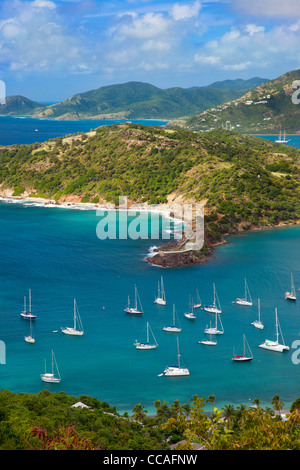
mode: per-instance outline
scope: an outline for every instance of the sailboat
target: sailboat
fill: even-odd
[[[284,342],[283,336],[281,331],[279,321],[278,319],[277,308],[275,310],[275,321],[276,337],[276,341],[267,340],[263,343],[259,345],[259,347],[265,349],[278,352],[282,352],[285,350],[289,350],[289,346],[286,346]],[[279,330],[281,335],[283,344],[279,344]]]
[[[219,314],[222,312],[216,289],[214,282],[213,284],[213,294],[214,292],[213,304],[204,307],[204,310],[211,313],[215,313]]]
[[[288,300],[296,301],[296,293],[294,283],[293,276],[291,272],[291,291],[285,293],[285,299]]]
[[[76,299],[74,299],[74,323],[73,327],[69,327],[61,328],[61,329],[64,334],[71,335],[79,336],[84,334],[83,327],[79,313],[78,307],[77,306]]]
[[[59,383],[61,380],[57,364],[53,350],[52,351],[52,371],[51,373],[47,373],[46,370],[46,359],[45,362],[45,373],[43,374],[41,374],[41,380],[48,383]],[[57,372],[57,376],[54,375],[54,365],[55,367]]]
[[[24,337],[25,341],[29,343],[35,343],[35,338],[34,340],[33,334],[32,321],[30,317],[30,335]]]
[[[224,329],[221,321],[220,314],[216,313],[215,316],[215,327],[212,327],[210,321],[210,327],[205,329],[204,332],[208,334],[219,335],[220,335],[224,333]],[[220,324],[220,329],[218,329],[218,319]]]
[[[261,320],[260,302],[260,299],[258,299],[258,320],[256,320],[250,324],[254,325],[254,326],[259,329],[263,329],[264,327],[264,326]]]
[[[186,318],[191,319],[196,319],[196,317],[193,310],[194,308],[193,302],[190,298],[189,307],[190,305],[190,311],[185,313],[184,314]]]
[[[142,315],[143,313],[143,311],[140,299],[136,285],[135,286],[135,305],[134,307],[130,307],[130,298],[128,295],[128,304],[126,308],[123,310],[127,313],[135,315]]]
[[[198,289],[196,289],[197,299],[197,303],[196,303],[193,305],[194,309],[200,308],[202,304]]]
[[[26,297],[24,297],[24,309],[21,313],[20,316],[25,319],[35,319],[36,317],[36,315],[32,314],[31,299],[31,291],[29,288],[29,308],[27,311],[26,304]]]
[[[236,301],[237,304],[247,306],[251,306],[253,305],[252,300],[248,286],[246,279],[245,277],[245,294],[244,298],[237,298]]]
[[[291,140],[286,140],[286,133],[285,129],[282,137],[282,133],[280,129],[280,131],[279,137],[276,141],[276,143],[287,143]]]
[[[182,376],[186,376],[190,375],[189,369],[187,368],[182,368],[180,362],[179,344],[178,337],[177,338],[177,365],[171,366],[166,367],[166,368],[164,371],[164,375],[169,377]]]
[[[155,337],[149,324],[149,322],[147,322],[147,339],[145,343],[141,343],[136,340],[137,341],[133,344],[136,346],[136,349],[146,350],[158,348],[158,344]],[[154,340],[154,343],[152,344],[149,343],[149,332],[150,332]]]
[[[158,296],[155,298],[154,303],[156,303],[160,305],[166,305],[166,299],[164,287],[163,281],[163,277],[161,275],[161,283],[158,282]]]
[[[176,317],[177,317],[175,308],[175,304],[173,304],[173,324],[171,326],[167,326],[163,327],[163,330],[169,332],[181,332],[181,328],[179,324],[179,326],[176,326]]]
[[[241,355],[235,355],[233,351],[233,356],[230,358],[234,361],[239,362],[244,362],[249,361],[253,359],[253,356],[250,348],[245,336],[245,334],[243,334],[243,354]]]
[[[198,344],[203,344],[211,346],[217,345],[217,341],[212,339],[212,333],[209,333],[210,337],[211,338],[207,339],[206,338],[200,341],[197,341]],[[211,329],[211,321],[210,323],[210,331]]]

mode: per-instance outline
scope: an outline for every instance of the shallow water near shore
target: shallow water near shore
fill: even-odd
[[[13,391],[34,393],[44,389],[76,396],[86,394],[108,402],[120,411],[131,411],[136,403],[142,403],[150,414],[155,400],[188,402],[194,394],[205,398],[214,393],[219,408],[229,403],[250,405],[258,397],[267,407],[276,393],[287,407],[299,396],[300,366],[291,360],[298,350],[291,347],[294,341],[299,339],[300,325],[299,302],[289,302],[284,299],[284,292],[290,289],[290,276],[292,271],[297,290],[300,286],[300,227],[286,227],[249,233],[228,238],[228,244],[217,247],[209,262],[200,266],[169,269],[164,269],[149,265],[144,260],[152,246],[163,242],[158,240],[99,240],[96,235],[99,218],[94,211],[48,207],[37,207],[33,204],[12,204],[1,202],[0,207],[1,228],[0,263],[0,338],[6,345],[6,364],[0,364],[0,386]],[[197,288],[203,304],[212,303],[213,282],[215,282],[223,311],[221,317],[225,333],[217,338],[217,346],[211,347],[196,343],[205,337],[204,329],[215,318],[202,310],[195,310],[197,318],[193,321],[186,319],[184,313],[189,309],[189,294],[196,300]],[[182,363],[186,363],[192,374],[188,377],[170,378],[157,376],[168,366],[177,362],[176,335],[163,332],[163,326],[172,322],[173,302],[183,331],[178,335]],[[278,308],[278,315],[285,342],[291,349],[283,354],[263,350],[257,346],[266,339],[275,339],[275,308]],[[29,322],[20,318],[24,296],[28,296],[28,289],[32,290],[33,311],[38,315],[33,324],[36,344],[27,344],[23,337],[29,333]],[[60,384],[44,384],[39,375],[44,372],[44,358],[50,368],[51,348],[55,353],[62,379]],[[82,337],[68,337],[61,333],[61,327],[73,326],[73,301],[76,297],[85,333]],[[123,311],[129,294],[132,300],[136,283],[144,311],[141,317],[128,315]],[[254,356],[253,362],[239,364],[230,360],[234,349],[239,354],[244,333]],[[135,350],[134,340],[146,341],[146,321],[148,321],[159,345],[158,349],[147,351]],[[253,307],[243,307],[233,303],[236,297],[243,297],[245,276],[254,302]],[[163,276],[167,299],[166,307],[154,304],[158,281]],[[257,317],[257,298],[261,299],[261,309],[265,330],[257,330],[251,324]]]

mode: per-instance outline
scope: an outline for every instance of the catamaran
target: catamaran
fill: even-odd
[[[184,314],[186,318],[191,319],[196,319],[196,317],[193,310],[194,308],[193,302],[190,297],[189,308],[190,306],[189,310],[191,311],[184,313]]]
[[[31,299],[31,289],[29,289],[29,308],[27,311],[26,304],[26,297],[24,297],[24,309],[21,313],[20,316],[25,319],[35,319],[36,317],[36,315],[32,314]]]
[[[156,303],[160,305],[166,305],[166,299],[164,287],[163,281],[163,277],[161,275],[161,283],[158,282],[158,296],[155,298],[154,303]]]
[[[261,320],[261,314],[260,303],[260,299],[258,299],[258,320],[256,320],[250,324],[252,324],[252,325],[259,329],[263,329],[264,327],[264,326]]]
[[[134,344],[136,347],[136,349],[147,350],[154,349],[158,347],[158,344],[151,328],[149,324],[149,322],[147,322],[147,339],[145,343],[138,342],[136,339],[136,342]],[[153,337],[154,343],[150,344],[149,341],[149,331]]]
[[[234,361],[239,362],[244,362],[249,361],[253,359],[253,356],[250,348],[245,336],[245,334],[243,334],[243,354],[241,355],[235,355],[233,351],[233,356],[230,358]]]
[[[196,289],[197,298],[197,302],[193,305],[194,309],[200,308],[202,304],[198,289]]]
[[[210,313],[215,313],[219,314],[222,312],[216,289],[215,284],[214,282],[213,285],[213,304],[204,307],[204,310]]]
[[[52,371],[51,373],[47,373],[46,370],[46,359],[45,362],[45,373],[43,374],[41,374],[41,380],[48,383],[59,383],[61,380],[57,364],[53,350],[52,351]],[[57,372],[57,376],[54,375],[54,365],[55,367]]]
[[[163,330],[169,332],[181,332],[181,328],[179,324],[179,326],[176,326],[176,319],[177,317],[175,308],[175,304],[173,304],[173,324],[171,326],[167,326],[163,327]],[[178,324],[179,322],[177,318]]]
[[[140,299],[136,285],[135,286],[135,303],[134,307],[130,307],[130,298],[128,295],[128,304],[126,308],[123,310],[127,313],[135,315],[142,315],[143,313],[143,311]]]
[[[74,299],[74,323],[73,327],[69,327],[61,328],[61,329],[64,334],[71,335],[79,336],[84,334],[83,326],[81,320],[79,312],[76,301],[76,299]]]
[[[187,368],[182,368],[180,362],[179,344],[178,337],[177,338],[177,361],[178,361],[177,365],[171,366],[166,367],[163,374],[166,376],[170,377],[181,376],[186,376],[190,375],[189,369]]]
[[[282,352],[285,350],[289,350],[289,346],[285,345],[279,322],[278,318],[277,309],[276,307],[275,312],[275,321],[276,337],[276,341],[272,341],[266,339],[264,343],[260,344],[259,347],[265,349],[278,352]],[[279,330],[281,335],[283,345],[279,343]]]
[[[237,304],[247,306],[252,306],[253,304],[252,300],[248,286],[246,279],[245,277],[245,294],[244,298],[237,298],[236,301]]]
[[[215,327],[212,327],[210,321],[210,325],[209,329],[207,326],[206,329],[204,331],[205,333],[210,334],[216,335],[220,335],[224,333],[224,329],[221,321],[220,314],[216,313],[215,316]],[[218,319],[220,324],[220,329],[218,329]]]
[[[288,300],[296,301],[296,292],[293,277],[292,272],[291,275],[291,291],[285,293],[285,299]]]

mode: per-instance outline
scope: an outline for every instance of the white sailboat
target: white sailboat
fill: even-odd
[[[260,303],[260,299],[258,299],[258,320],[256,320],[250,324],[252,324],[252,325],[259,329],[264,329],[264,326],[261,320],[261,314]]]
[[[43,374],[41,374],[41,380],[48,383],[59,383],[61,380],[57,364],[53,350],[52,351],[52,371],[51,373],[47,373],[46,370],[46,359],[45,362],[45,373]],[[54,367],[55,367],[57,372],[57,376],[54,375]]]
[[[135,286],[135,303],[134,307],[130,307],[130,298],[128,295],[128,303],[127,307],[125,307],[124,311],[127,313],[135,315],[142,315],[143,313],[143,311],[140,299],[136,285]]]
[[[26,297],[24,297],[24,309],[21,313],[20,316],[25,319],[35,319],[36,317],[36,315],[32,314],[31,297],[31,289],[29,289],[29,308],[27,311],[26,304]]]
[[[210,338],[208,339],[206,339],[206,338],[200,341],[197,341],[198,344],[202,344],[206,345],[213,346],[217,345],[217,341],[213,339],[212,340],[212,335],[211,333],[209,334]],[[211,328],[211,322],[210,324],[210,330]]]
[[[276,143],[287,143],[291,140],[286,140],[286,133],[285,129],[282,137],[282,133],[280,129],[280,133],[278,139],[277,138]]]
[[[84,334],[83,326],[81,320],[79,312],[76,301],[76,299],[74,299],[74,323],[73,327],[67,327],[61,328],[62,332],[63,333],[69,335],[80,336]]]
[[[197,302],[193,305],[194,309],[200,308],[202,304],[198,289],[196,289],[197,298]]]
[[[32,321],[30,318],[30,335],[24,337],[25,341],[29,343],[35,343],[35,340],[33,334]]]
[[[285,299],[288,300],[296,301],[297,300],[296,296],[296,292],[293,278],[293,274],[291,272],[291,291],[285,293]]]
[[[154,303],[161,305],[166,305],[166,299],[164,287],[163,281],[163,277],[161,275],[161,283],[158,282],[158,296],[155,298]]]
[[[148,350],[157,348],[158,346],[158,344],[151,328],[149,324],[149,322],[147,322],[147,339],[145,343],[138,342],[136,339],[136,342],[134,344],[136,347],[136,349],[144,350]],[[149,331],[153,337],[154,343],[150,344],[149,341]]]
[[[207,334],[214,335],[220,335],[224,333],[224,329],[221,321],[220,314],[216,313],[215,316],[215,327],[212,327],[210,321],[210,325],[209,329],[207,326],[206,329],[203,331]],[[218,327],[218,319],[220,324],[220,330]]]
[[[213,304],[204,307],[204,310],[210,313],[215,313],[219,314],[222,312],[220,303],[218,297],[215,285],[215,283],[213,283]]]
[[[177,338],[177,365],[171,366],[167,366],[164,371],[164,375],[169,377],[182,376],[186,376],[190,375],[189,369],[187,368],[181,367],[180,360],[179,345],[178,336]]]
[[[181,332],[181,328],[180,325],[178,326],[176,326],[176,319],[177,317],[175,308],[175,304],[173,304],[173,324],[171,326],[167,326],[163,327],[163,330],[169,332],[174,332],[178,333]],[[178,325],[179,323],[178,319],[177,318]]]
[[[289,350],[289,346],[285,345],[279,322],[278,318],[277,309],[276,307],[275,312],[275,321],[276,337],[276,341],[267,340],[267,338],[263,343],[259,345],[259,347],[265,349],[278,352],[282,352],[285,350]],[[283,345],[279,343],[279,330],[281,335]]]
[[[245,277],[245,294],[244,298],[237,298],[236,301],[237,304],[247,306],[252,306],[253,304],[251,296],[247,282]]]
[[[185,313],[184,312],[185,317],[192,320],[196,319],[196,317],[193,310],[194,309],[193,300],[192,301],[190,297],[190,299],[189,305],[190,311]]]
[[[253,356],[250,348],[245,336],[245,334],[243,334],[243,354],[241,355],[235,355],[233,351],[233,356],[230,358],[234,361],[239,362],[244,362],[249,361],[253,359]]]

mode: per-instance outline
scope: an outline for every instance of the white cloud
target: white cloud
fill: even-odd
[[[170,10],[170,14],[174,19],[176,21],[183,20],[191,18],[196,17],[198,16],[201,9],[201,2],[196,0],[193,4],[183,4],[176,3]]]

